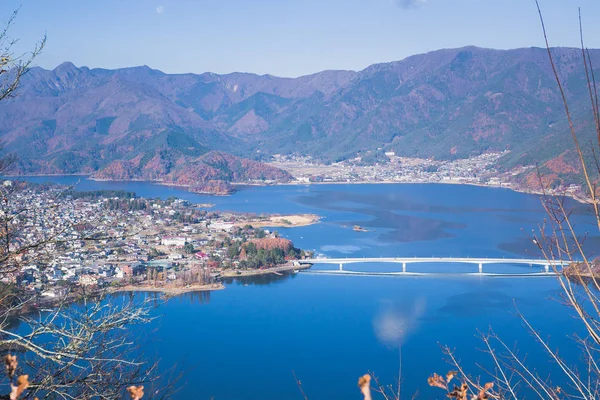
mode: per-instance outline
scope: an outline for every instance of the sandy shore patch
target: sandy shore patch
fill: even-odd
[[[273,215],[267,218],[258,218],[249,220],[242,223],[235,224],[238,226],[243,226],[249,224],[255,227],[298,227],[311,225],[319,222],[321,218],[320,216],[313,214],[297,214],[295,215]]]
[[[128,285],[112,289],[111,292],[158,292],[173,296],[191,292],[221,290],[225,288],[223,284],[219,283],[213,283],[215,284],[199,285],[189,285],[184,287],[167,285],[163,286],[134,285]]]

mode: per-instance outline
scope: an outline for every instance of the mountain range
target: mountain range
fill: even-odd
[[[540,164],[545,171],[558,177],[578,172],[562,102],[545,49],[535,48],[500,50],[467,47],[441,50],[409,57],[400,61],[373,65],[361,71],[325,71],[295,79],[245,73],[166,74],[145,66],[112,70],[79,67],[65,62],[53,70],[34,68],[23,78],[17,97],[0,103],[0,137],[8,151],[15,152],[20,159],[15,172],[26,174],[41,173],[83,173],[106,179],[149,179],[201,188],[208,182],[272,180],[283,181],[292,179],[288,173],[260,162],[275,154],[308,155],[324,162],[337,161],[374,152],[395,151],[397,155],[443,159],[463,158],[493,151],[511,150],[500,161],[499,168],[506,170],[522,165]],[[553,47],[552,52],[583,141],[593,137],[593,122],[580,49]],[[589,50],[593,65],[600,65],[600,50]]]

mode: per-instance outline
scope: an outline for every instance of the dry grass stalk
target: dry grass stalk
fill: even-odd
[[[370,387],[371,376],[368,374],[366,374],[361,377],[360,377],[358,381],[358,385],[364,398],[364,400],[370,400],[372,399]]]
[[[501,398],[491,392],[494,386],[493,381],[482,386],[476,385],[470,386],[465,379],[459,386],[455,385],[451,386],[451,381],[460,373],[456,371],[449,371],[444,377],[435,373],[428,378],[428,384],[432,387],[436,387],[447,391],[446,397],[459,400],[475,400],[496,399]]]
[[[6,371],[10,379],[12,379],[16,370],[18,363],[16,355],[13,355],[7,354],[4,359],[5,363]]]
[[[144,386],[131,386],[127,388],[127,390],[132,400],[140,400],[143,398],[144,394]]]
[[[555,400],[564,398],[595,399],[600,398],[600,296],[600,279],[596,279],[596,267],[585,252],[583,244],[586,237],[578,236],[571,210],[567,208],[564,197],[550,196],[546,193],[541,174],[538,169],[539,180],[542,190],[542,203],[548,217],[538,228],[538,232],[532,235],[532,239],[555,272],[567,305],[571,307],[587,332],[587,337],[578,341],[582,350],[581,357],[588,370],[573,368],[558,354],[517,309],[518,314],[533,337],[541,346],[560,373],[552,378],[566,382],[564,386],[554,386],[547,378],[541,378],[517,352],[492,332],[483,335],[486,351],[493,361],[494,370],[485,372],[493,378],[494,383],[482,385],[468,377],[451,349],[445,348],[451,364],[457,368],[461,383],[450,390],[449,380],[435,374],[430,377],[429,385],[447,390],[449,397],[464,400],[487,398],[519,399],[525,397],[517,391],[524,387],[529,395],[543,399]],[[572,120],[566,94],[548,41],[545,25],[538,0],[535,1],[539,15],[551,69],[560,91],[571,135],[581,167],[588,197],[584,200],[590,207],[596,227],[600,232],[600,219],[598,193],[596,182],[600,181],[600,164],[596,156],[596,146],[600,146],[600,111],[594,72],[589,54],[583,43],[583,32],[580,13],[580,30],[583,61],[598,143],[592,143],[591,148],[598,176],[591,176],[594,170],[588,166]],[[572,276],[567,277],[556,267],[566,261],[578,266],[569,271]],[[592,278],[584,279],[584,275]]]
[[[17,378],[16,386],[11,383],[11,391],[9,396],[10,400],[18,400],[21,395],[30,385],[29,381],[28,380],[28,375],[22,375]]]

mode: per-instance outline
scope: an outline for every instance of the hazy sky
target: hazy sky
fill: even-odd
[[[47,47],[37,64],[50,69],[64,61],[71,61],[79,66],[112,68],[145,65],[170,73],[210,71],[220,73],[239,71],[286,76],[296,76],[328,69],[362,69],[370,64],[401,59],[410,55],[438,49],[471,45],[503,49],[544,45],[534,0],[0,0],[0,20],[5,21],[13,10],[21,6],[19,16],[11,32],[13,37],[20,38],[19,50],[29,49],[46,31],[48,38]],[[600,0],[540,0],[552,46],[579,46],[577,7],[582,7],[588,47],[600,47],[600,24],[595,23],[600,16]]]

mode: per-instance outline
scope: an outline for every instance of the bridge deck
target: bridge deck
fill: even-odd
[[[473,264],[515,264],[538,265],[544,266],[548,265],[561,266],[568,265],[567,261],[552,260],[550,261],[543,259],[521,259],[499,258],[480,258],[458,257],[402,257],[390,258],[381,257],[377,258],[334,258],[312,259],[299,260],[299,264],[344,264],[367,263],[396,263],[403,264],[426,263],[450,263]]]
[[[442,273],[430,273],[408,272],[369,272],[329,270],[304,270],[301,274],[326,275],[366,276],[409,277],[459,277],[463,276],[474,277],[491,277],[495,278],[504,277],[510,277],[547,278],[556,276],[555,272],[513,273]]]

